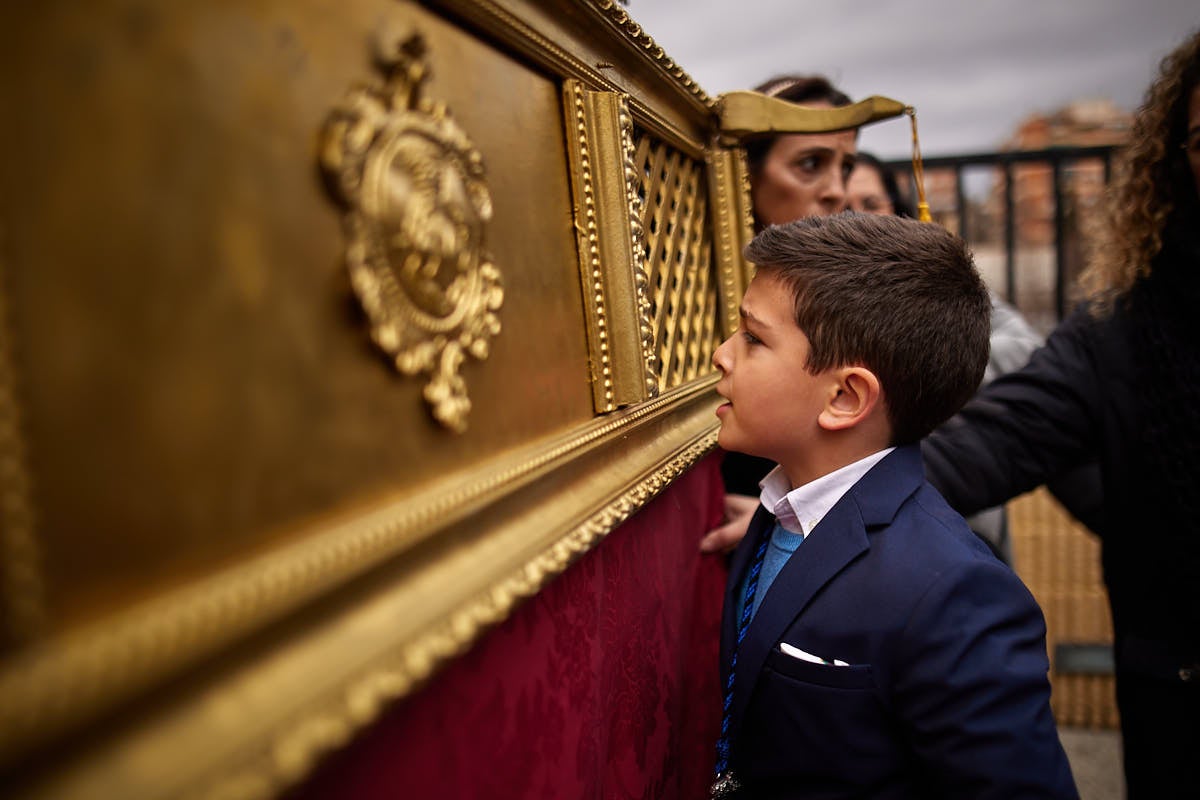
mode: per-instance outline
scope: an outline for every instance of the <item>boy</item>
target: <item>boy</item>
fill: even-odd
[[[732,561],[722,629],[724,712],[713,796],[755,798],[1077,798],[1049,705],[1044,618],[1030,594],[924,480],[918,441],[974,394],[988,360],[989,296],[962,241],[936,225],[893,217],[845,214],[768,227],[751,242],[745,256],[759,268],[742,301],[740,329],[716,350],[721,447],[770,459],[780,465],[762,481],[761,503]]]

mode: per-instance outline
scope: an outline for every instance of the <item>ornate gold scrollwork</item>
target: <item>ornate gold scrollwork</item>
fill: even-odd
[[[372,338],[404,375],[429,374],[423,394],[438,422],[456,432],[465,431],[471,403],[459,369],[466,354],[481,360],[488,356],[490,339],[500,331],[498,311],[504,299],[500,272],[483,248],[483,233],[493,213],[482,157],[463,130],[450,117],[445,106],[420,96],[428,75],[423,38],[416,34],[391,46],[378,58],[386,80],[356,89],[331,114],[323,132],[321,164],[346,212],[346,259],[353,287],[370,321]]]
[[[632,252],[635,295],[642,355],[643,377],[646,399],[653,399],[659,395],[658,360],[655,350],[655,337],[653,311],[650,301],[649,277],[645,262],[645,244],[646,238],[642,221],[644,207],[639,193],[641,184],[636,158],[636,148],[634,144],[634,126],[627,102],[623,100],[617,105],[623,155],[623,172],[625,179],[625,191],[633,247]]]

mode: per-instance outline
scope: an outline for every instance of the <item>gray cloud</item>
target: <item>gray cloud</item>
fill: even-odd
[[[779,72],[823,72],[854,97],[881,93],[917,107],[925,153],[938,155],[995,149],[1030,113],[1054,110],[1074,100],[1107,97],[1130,111],[1137,106],[1160,58],[1200,24],[1200,13],[1194,0],[873,0],[850,3],[817,3],[794,0],[747,0],[723,4],[698,3],[693,0],[629,0],[628,13],[710,94],[749,87]],[[876,126],[863,132],[862,145],[888,157],[903,156],[909,147],[907,126],[897,121]]]

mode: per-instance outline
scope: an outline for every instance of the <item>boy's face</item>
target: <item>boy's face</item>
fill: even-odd
[[[715,412],[721,421],[718,443],[722,448],[768,458],[786,466],[803,461],[819,432],[818,417],[828,397],[831,384],[826,373],[810,374],[805,368],[809,353],[809,339],[794,321],[792,296],[788,288],[769,271],[760,271],[752,281],[743,298],[740,329],[717,348],[712,361],[722,374],[716,391],[727,400]]]

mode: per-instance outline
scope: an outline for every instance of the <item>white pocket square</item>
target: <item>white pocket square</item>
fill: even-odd
[[[795,658],[817,664],[839,666],[850,666],[847,662],[836,659],[831,660],[822,658],[795,647],[785,642],[780,642],[780,648],[781,652]]]

